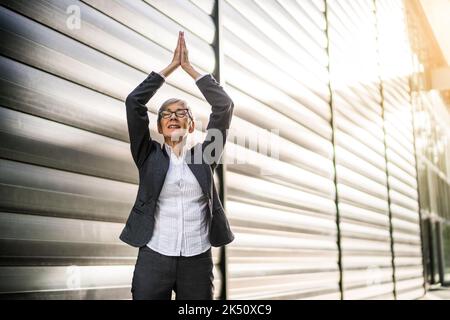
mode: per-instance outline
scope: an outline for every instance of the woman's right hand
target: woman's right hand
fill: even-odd
[[[182,69],[188,73],[193,79],[195,79],[200,75],[191,64],[189,59],[188,52],[188,48],[187,50],[184,34],[184,30],[182,33],[181,31],[181,36],[180,40],[181,40],[180,48],[181,52],[180,56],[181,60],[181,65]]]
[[[182,40],[181,42],[182,35],[182,31],[179,31],[178,41],[177,44],[176,48],[174,52],[173,58],[171,64],[172,65],[175,67],[177,67],[181,65],[181,60]]]
[[[180,30],[177,44],[176,48],[174,52],[173,58],[171,62],[167,67],[160,71],[160,74],[165,75],[163,76],[167,77],[181,65],[181,59],[182,41],[181,36],[182,38],[182,33]]]
[[[194,68],[189,61],[188,52],[186,45],[183,31],[179,31],[179,35],[176,49],[175,50],[172,61],[167,67],[160,72],[162,74],[166,77],[170,75],[172,72],[180,66],[194,79],[195,79],[200,75]]]

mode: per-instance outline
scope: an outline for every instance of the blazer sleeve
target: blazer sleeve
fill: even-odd
[[[212,111],[210,114],[208,124],[206,130],[207,135],[202,145],[202,151],[204,155],[204,159],[210,164],[213,172],[219,162],[223,152],[231,122],[234,107],[234,103],[227,93],[225,92],[223,88],[211,74],[207,74],[195,82],[207,101],[212,106]]]
[[[146,105],[150,99],[162,85],[166,80],[159,74],[153,71],[152,71],[145,80],[138,85],[127,97],[125,103],[128,129],[130,141],[130,147],[133,159],[137,167],[140,168],[152,150],[154,145],[150,136],[148,110]]]

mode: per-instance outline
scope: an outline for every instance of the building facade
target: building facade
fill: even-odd
[[[130,287],[137,250],[121,242],[118,237],[136,196],[139,178],[130,153],[124,102],[127,94],[153,70],[162,70],[171,60],[179,29],[185,31],[191,61],[202,73],[212,73],[225,87],[236,104],[228,141],[216,179],[236,240],[224,248],[214,248],[216,299],[414,299],[422,297],[429,286],[450,280],[449,135],[449,106],[440,93],[426,85],[427,68],[432,68],[427,52],[426,33],[414,2],[397,0],[178,0],[170,1],[148,0],[1,0],[0,93],[0,299],[131,299]],[[188,76],[176,70],[148,104],[152,138],[163,142],[156,129],[156,110],[169,97],[180,97],[189,102],[199,124],[195,137],[202,138],[211,108]]]

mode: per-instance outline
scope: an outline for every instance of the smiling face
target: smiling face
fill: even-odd
[[[190,117],[183,102],[179,100],[179,102],[165,105],[160,111],[161,114],[159,116],[160,120],[158,124],[158,132],[163,135],[165,141],[176,141],[181,142],[188,134],[193,132],[195,127],[195,123]],[[180,114],[178,116],[174,113],[171,114],[169,118],[165,118],[161,115],[165,113],[165,112],[170,111],[174,112],[178,110]],[[182,111],[180,110],[184,110],[185,115],[181,116]]]

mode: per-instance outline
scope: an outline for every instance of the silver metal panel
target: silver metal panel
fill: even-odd
[[[329,25],[331,85],[333,94],[333,105],[336,117],[336,167],[337,173],[341,238],[343,285],[343,299],[392,299],[394,292],[387,183],[380,85],[378,70],[377,45],[376,40],[377,32],[373,4],[373,0],[351,1],[329,0],[327,4]]]
[[[4,41],[0,44],[1,119],[0,174],[0,222],[2,248],[0,258],[2,276],[0,294],[4,299],[129,299],[132,272],[137,252],[119,241],[118,236],[136,195],[138,176],[129,151],[124,102],[126,95],[153,70],[159,71],[170,62],[178,30],[186,28],[193,62],[201,72],[212,72],[215,62],[212,44],[215,34],[212,18],[190,2],[181,3],[172,17],[159,4],[155,7],[149,3],[134,1],[75,1],[71,0],[27,1],[0,1],[0,33]],[[148,105],[152,137],[161,142],[161,137],[156,132],[156,109],[167,97],[180,97],[190,102],[198,122],[196,138],[201,140],[211,109],[187,74],[177,70]],[[68,28],[66,9],[71,5],[77,6],[82,14],[81,28]],[[216,266],[215,296],[219,296],[221,284]],[[73,286],[73,269],[80,282]],[[213,249],[214,259],[218,263],[218,250]],[[194,13],[197,20],[185,19]]]
[[[343,299],[392,299],[395,291],[397,299],[414,299],[423,295],[423,273],[411,99],[405,62],[411,55],[406,37],[403,2],[390,0],[224,0],[222,8],[224,66],[222,83],[236,104],[226,149],[227,212],[237,239],[227,249],[230,299],[341,299],[339,257],[341,248]],[[212,73],[217,63],[214,51],[216,36],[213,17],[214,0],[137,1],[133,0],[0,0],[0,150],[0,299],[128,299],[136,250],[117,240],[137,191],[138,176],[130,155],[124,105],[125,96],[153,70],[160,71],[171,59],[178,30],[185,30],[191,59],[201,73]],[[202,140],[210,108],[187,74],[176,70],[148,105],[151,136],[162,143],[156,128],[156,109],[167,97],[180,97],[190,102],[197,120],[195,139]],[[82,13],[81,28],[68,28],[66,8],[75,4]],[[427,213],[444,210],[432,201],[439,192],[433,188],[421,198]],[[220,292],[219,250],[214,248],[216,298]],[[442,176],[427,163],[427,178],[437,185]],[[430,93],[418,98],[429,109],[437,102]],[[252,149],[242,133],[261,134]],[[263,151],[274,141],[279,150],[276,157]],[[338,249],[337,213],[341,235]],[[332,103],[335,133],[331,124]]]
[[[335,193],[333,173],[329,97],[327,67],[326,41],[324,12],[313,5],[294,1],[249,1],[227,0],[223,4],[225,71],[227,86],[236,104],[235,113],[239,118],[233,120],[230,133],[236,135],[236,143],[227,145],[226,159],[239,161],[227,164],[227,211],[237,239],[227,248],[228,260],[229,295],[231,299],[338,299],[340,295],[338,262]],[[249,144],[238,140],[245,133],[255,133],[262,129],[277,129],[278,158],[274,158],[257,150],[250,150]],[[262,141],[267,141],[273,137],[269,134]]]
[[[376,5],[379,35],[380,62],[384,101],[384,117],[389,126],[386,126],[386,142],[392,217],[394,262],[395,266],[396,295],[397,299],[409,299],[422,297],[424,293],[424,280],[421,241],[415,155],[414,156],[412,109],[409,83],[410,71],[410,61],[404,57],[413,57],[406,31],[406,19],[403,1],[377,0]],[[394,53],[392,47],[395,42],[395,49]]]

